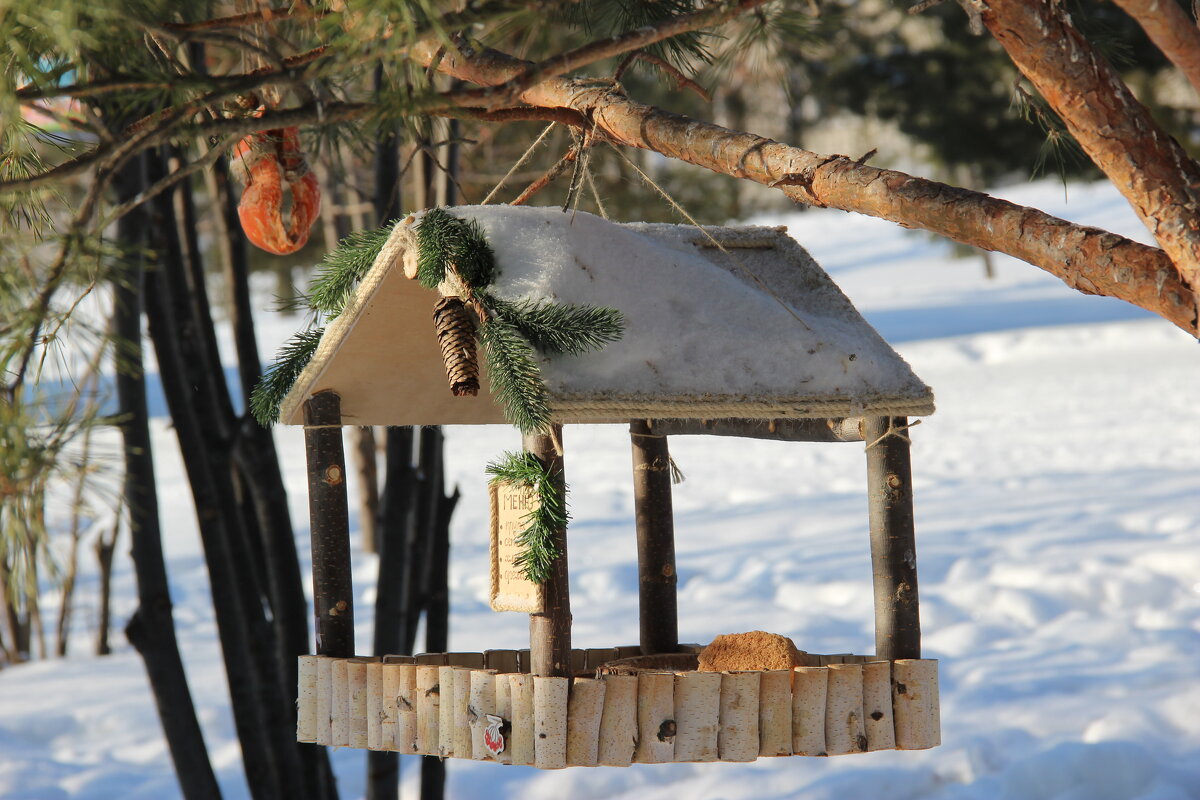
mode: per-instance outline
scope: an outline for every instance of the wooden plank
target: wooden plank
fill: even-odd
[[[674,679],[674,711],[677,730],[674,748],[674,760],[680,762],[707,762],[718,760],[718,735],[720,719],[720,699],[721,673],[689,671],[675,674]]]
[[[719,759],[723,761],[755,761],[759,752],[759,686],[761,673],[757,671],[731,671],[722,673],[722,681],[720,703],[720,728],[718,736]]]
[[[904,659],[893,663],[893,708],[896,726],[896,748],[905,750],[931,748],[940,745],[940,708],[937,661],[932,659],[910,660]]]
[[[573,679],[568,706],[566,762],[568,766],[584,766],[593,767],[598,765],[599,733],[603,712],[605,689],[605,681],[591,678],[578,677]]]
[[[892,698],[891,661],[871,661],[863,664],[863,681],[864,723],[868,751],[873,751],[894,749],[896,745]]]
[[[507,650],[500,649],[496,650],[488,650],[484,652],[485,664],[487,668],[495,670],[500,673],[512,673],[518,671],[518,654],[516,650]]]
[[[634,757],[637,763],[666,763],[674,760],[674,745],[677,729],[674,708],[674,674],[669,672],[641,672],[638,676],[637,718],[638,722],[638,742]]]
[[[792,702],[792,746],[794,755],[813,756],[823,756],[827,754],[825,740],[826,714],[826,702],[828,683],[828,673],[826,668],[817,666],[794,667]]]
[[[832,664],[827,667],[828,675],[828,684],[826,704],[826,753],[831,756],[865,751],[867,746],[863,717],[863,697],[862,666],[855,664]]]
[[[607,675],[602,678],[606,685],[603,714],[601,721],[598,763],[606,766],[629,766],[632,762],[638,738],[637,715],[639,677],[632,675]]]
[[[557,769],[566,767],[567,725],[569,698],[569,680],[563,677],[533,676],[534,690],[534,765],[540,769]]]
[[[735,419],[702,420],[680,419],[657,419],[648,421],[651,433],[667,435],[710,435],[798,442],[855,442],[863,440],[860,418],[832,418],[828,419],[783,419],[769,420]]]

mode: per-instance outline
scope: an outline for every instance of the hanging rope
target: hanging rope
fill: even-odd
[[[802,320],[791,306],[776,294],[772,288],[768,285],[740,259],[715,238],[711,234],[706,227],[697,222],[667,191],[636,165],[625,153],[610,142],[610,145],[626,163],[630,165],[642,178],[649,185],[654,189],[691,224],[700,230],[712,243],[716,248],[729,257],[747,274],[797,322],[807,330],[811,331],[810,327]]]
[[[554,128],[557,123],[550,123],[535,140],[525,152],[501,179],[479,205],[487,205],[517,170],[529,159],[536,148],[550,132]]]
[[[904,432],[922,423],[920,419],[913,421],[901,426],[895,426],[894,422],[894,418],[889,416],[888,418],[888,427],[887,431],[875,440],[865,446],[865,450],[870,450],[885,440],[893,436],[900,439],[907,444],[911,446],[912,442],[910,436]]]

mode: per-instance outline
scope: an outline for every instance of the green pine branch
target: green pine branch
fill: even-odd
[[[498,316],[481,323],[478,334],[484,349],[492,394],[500,401],[507,420],[525,433],[535,433],[545,430],[550,423],[550,413],[545,385],[531,345],[523,338],[515,327]]]
[[[398,221],[394,220],[380,228],[354,232],[340,241],[337,247],[325,256],[310,285],[307,301],[311,309],[333,318],[339,315],[358,285],[374,262]]]
[[[544,353],[577,355],[603,347],[607,343],[620,339],[624,330],[623,314],[613,308],[571,304],[561,304],[546,300],[511,302],[486,295],[482,298],[489,309],[518,331],[537,349]]]
[[[296,334],[278,350],[275,363],[265,371],[252,393],[250,404],[250,412],[260,424],[267,427],[278,421],[280,404],[314,354],[325,328],[311,328]]]
[[[513,564],[526,578],[535,583],[543,583],[550,577],[553,560],[561,555],[555,543],[555,531],[564,530],[569,520],[566,499],[566,487],[560,493],[548,467],[530,452],[506,452],[500,461],[487,465],[487,473],[492,476],[491,483],[507,482],[533,490],[537,500],[536,506],[524,519],[526,526],[514,540],[521,550]]]
[[[418,253],[417,276],[422,285],[431,290],[444,280],[447,270],[452,267],[470,289],[479,290],[492,283],[495,277],[495,258],[490,245],[475,220],[463,220],[440,208],[433,208],[424,215],[417,229]]]

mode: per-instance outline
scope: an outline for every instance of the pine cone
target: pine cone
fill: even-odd
[[[474,321],[462,299],[456,296],[441,298],[434,307],[433,317],[450,388],[454,396],[476,396],[479,389],[477,351]]]

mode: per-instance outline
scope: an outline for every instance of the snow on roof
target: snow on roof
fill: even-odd
[[[641,418],[807,418],[866,414],[923,415],[933,412],[932,393],[863,318],[809,255],[781,229],[754,227],[698,227],[664,224],[617,224],[583,212],[563,212],[556,208],[474,206],[451,209],[456,216],[477,220],[494,250],[499,273],[491,291],[502,299],[541,299],[615,307],[625,316],[624,337],[596,352],[539,358],[556,422],[618,422]],[[400,223],[342,314],[328,326],[318,350],[281,406],[283,423],[303,424],[302,403],[315,392],[332,389],[340,395],[345,423],[364,425],[480,424],[505,422],[483,379],[479,397],[453,398],[448,387],[431,319],[438,294],[405,277],[404,262],[414,260],[417,215]]]

